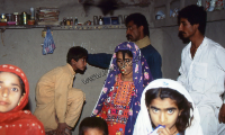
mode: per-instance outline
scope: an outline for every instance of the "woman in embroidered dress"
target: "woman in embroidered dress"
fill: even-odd
[[[148,66],[145,59],[141,54],[140,50],[134,43],[130,42],[126,42],[119,44],[116,48],[111,61],[110,67],[106,81],[103,87],[98,101],[92,113],[92,116],[97,116],[101,117],[106,120],[108,125],[109,135],[130,135],[132,134],[137,115],[140,109],[140,98],[145,86],[151,81],[153,80]]]
[[[198,110],[195,106],[189,94],[185,88],[179,83],[175,81],[167,79],[159,79],[152,82],[147,86],[142,94],[141,101],[141,109],[138,116],[135,126],[133,135],[202,135],[202,130],[200,124],[200,120]]]
[[[26,106],[27,102],[28,104],[29,86],[28,81],[26,76],[23,71],[19,68],[15,66],[7,64],[3,65],[0,65],[0,134],[3,135],[45,135],[44,127],[43,127],[42,123],[38,121],[36,117],[32,115],[30,111],[25,110],[21,110]]]

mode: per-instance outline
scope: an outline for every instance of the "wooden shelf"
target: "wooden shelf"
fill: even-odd
[[[38,28],[42,28],[51,27],[51,29],[58,30],[56,29],[61,30],[93,30],[108,29],[124,29],[127,27],[124,25],[102,25],[92,26],[94,25],[86,26],[62,26],[58,25],[60,26],[50,25],[35,25],[31,26],[27,25],[21,25],[19,26],[0,26],[0,29],[25,29]]]

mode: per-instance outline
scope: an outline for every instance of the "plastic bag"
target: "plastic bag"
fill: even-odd
[[[46,36],[44,42],[43,49],[42,53],[44,54],[42,55],[51,54],[54,52],[55,46],[55,45],[52,34],[51,33],[51,29],[49,28],[47,28]]]

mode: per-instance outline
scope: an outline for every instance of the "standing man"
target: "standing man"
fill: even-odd
[[[179,34],[184,38],[188,38],[191,42],[183,49],[181,59],[181,66],[179,70],[180,74],[178,81],[182,83],[186,88],[189,92],[193,99],[197,108],[198,108],[200,115],[201,124],[204,135],[225,135],[225,105],[222,99],[221,95],[224,94],[225,68],[225,49],[219,44],[206,37],[205,36],[206,23],[207,19],[207,14],[203,7],[199,7],[195,5],[190,5],[180,11],[178,15],[179,27]]]
[[[79,118],[85,98],[82,91],[78,89],[72,88],[74,78],[76,73],[75,71],[79,70],[84,71],[86,67],[86,61],[88,53],[86,49],[77,46],[72,48],[68,51],[67,58],[67,64],[63,66],[57,67],[43,75],[38,82],[36,88],[36,99],[37,105],[34,114],[43,124],[45,129],[46,135],[72,135],[72,129],[75,125]]]
[[[126,36],[129,41],[133,42],[140,48],[142,53],[146,59],[148,64],[150,68],[150,70],[154,79],[162,78],[162,74],[161,69],[162,61],[161,56],[158,52],[151,44],[151,42],[149,36],[150,35],[149,32],[148,24],[146,19],[145,16],[139,13],[135,13],[128,16],[127,17],[125,21],[126,27],[127,27]],[[89,64],[103,68],[108,68],[109,66],[112,55],[113,54],[100,53],[98,54],[89,54],[88,57],[88,62]]]

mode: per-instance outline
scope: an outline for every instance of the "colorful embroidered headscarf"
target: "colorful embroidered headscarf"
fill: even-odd
[[[25,74],[19,67],[13,65],[7,64],[3,64],[5,65],[0,65],[0,72],[9,72],[13,73],[17,75],[21,78],[24,83],[25,90],[25,94],[21,100],[20,101],[19,105],[15,107],[15,108],[8,112],[2,113],[0,111],[0,134],[9,135],[15,134],[22,135],[31,135],[29,134],[36,135],[44,135],[45,133],[43,125],[40,121],[38,121],[36,117],[32,115],[30,111],[27,110],[23,111],[22,109],[26,106],[28,102],[29,90],[29,84],[27,78]]]
[[[92,116],[96,116],[101,111],[103,103],[107,97],[109,91],[114,85],[117,80],[118,74],[120,74],[121,73],[117,64],[116,59],[116,54],[118,51],[125,50],[131,51],[133,55],[133,59],[132,63],[133,69],[133,79],[135,87],[135,94],[132,98],[130,104],[129,116],[126,124],[125,131],[125,135],[131,135],[133,131],[134,125],[136,121],[137,115],[140,109],[140,99],[143,91],[146,85],[153,80],[149,67],[145,59],[137,45],[136,45],[132,42],[125,42],[120,44],[119,44],[116,48],[110,63],[110,66],[108,72],[107,78],[103,87],[97,103],[92,113]]]
[[[149,90],[151,90],[157,88],[169,88],[174,90],[180,93],[181,94],[192,104],[193,110],[191,108],[190,112],[190,116],[191,115],[189,119],[191,121],[191,125],[185,130],[185,135],[203,135],[202,130],[200,124],[200,118],[199,114],[198,109],[194,104],[194,103],[190,95],[186,89],[178,82],[173,80],[167,79],[158,79],[153,81],[145,88],[145,89],[142,94],[141,101],[141,109],[138,115],[135,126],[134,130],[133,135],[151,135],[151,133],[153,130],[153,128],[150,117],[149,116],[149,112],[147,109],[145,102],[145,93]]]

